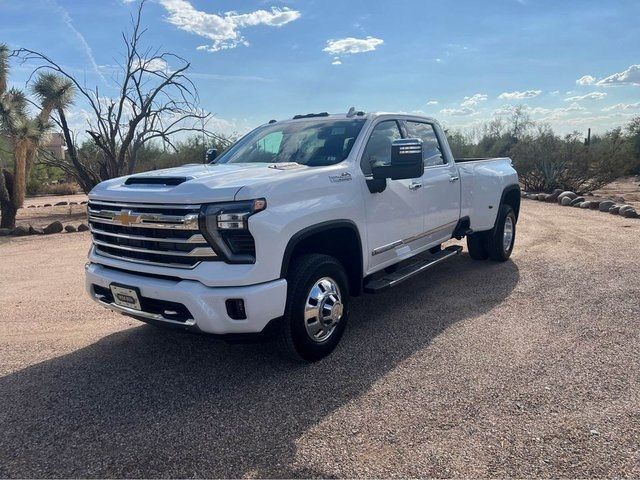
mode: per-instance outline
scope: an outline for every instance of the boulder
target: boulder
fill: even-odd
[[[610,200],[607,200],[605,201],[600,202],[599,207],[598,207],[601,212],[608,212],[611,207],[616,203]]]
[[[13,229],[5,228],[0,228],[0,236],[7,236],[11,234],[12,230]]]
[[[539,196],[538,200],[545,202],[548,201],[548,200],[550,196],[551,195],[547,194],[541,193],[543,194],[539,194]]]
[[[69,202],[68,205],[76,205],[79,203],[75,202],[71,201],[73,202]]]
[[[583,197],[577,197],[571,201],[569,205],[574,206],[577,204],[581,203],[585,201],[585,198]]]
[[[580,208],[587,209],[591,208],[591,201],[586,201],[579,204]]]
[[[630,205],[625,205],[621,206],[618,213],[621,215],[627,210],[633,209],[634,208]]]
[[[77,231],[76,227],[72,225],[66,225],[64,228],[64,230],[68,233],[73,233]]]
[[[631,208],[626,210],[621,214],[621,215],[626,218],[638,218],[638,215],[635,209]]]
[[[30,205],[26,208],[35,208],[35,205]]]
[[[563,206],[570,206],[572,199],[567,196],[565,196],[560,200],[560,204]]]
[[[589,208],[593,210],[597,210],[599,209],[600,201],[592,200],[594,201],[590,201]]]
[[[82,205],[84,205],[88,203],[87,201],[83,201],[79,203]]]
[[[568,197],[571,199],[573,199],[577,197],[577,196],[578,195],[573,192],[569,191],[565,191],[561,193],[557,198],[558,203],[561,203],[562,199],[563,198]]]
[[[44,204],[43,207],[50,207],[53,205],[46,203],[48,204]]]
[[[585,203],[583,202],[579,202],[572,205],[575,208],[581,208],[582,203]]]
[[[618,204],[614,204],[611,208],[610,206],[609,213],[612,214],[616,215],[618,214],[621,207],[622,206]]]
[[[77,231],[80,232],[88,231],[89,229],[88,225],[82,223],[77,227]]]
[[[68,202],[64,201],[60,201],[60,202],[55,203],[54,206],[64,206],[68,205]]]
[[[22,226],[16,226],[11,232],[12,235],[17,236],[25,236],[30,234],[29,228],[28,226],[24,226],[20,225]]]
[[[57,221],[55,221],[43,229],[44,233],[47,234],[59,233],[63,231],[63,226],[61,222]]]
[[[44,230],[42,228],[30,226],[29,227],[30,234],[35,235],[42,235],[44,234]]]

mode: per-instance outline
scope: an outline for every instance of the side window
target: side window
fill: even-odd
[[[371,174],[371,165],[376,162],[381,162],[389,165],[391,161],[391,146],[393,141],[401,138],[401,133],[398,125],[395,120],[388,120],[380,123],[375,127],[370,136],[361,160],[361,169],[365,175]]]
[[[405,124],[408,138],[420,138],[423,142],[423,157],[425,167],[441,165],[445,164],[446,162],[434,129],[432,125],[428,123],[410,121],[406,121]]]

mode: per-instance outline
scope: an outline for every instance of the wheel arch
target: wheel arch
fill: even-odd
[[[514,211],[515,215],[517,221],[519,217],[520,205],[521,201],[520,188],[518,184],[513,184],[504,188],[501,196],[500,205],[506,204],[512,207]]]
[[[285,278],[290,268],[291,262],[299,255],[307,253],[317,253],[326,254],[334,257],[341,262],[348,274],[350,294],[357,297],[362,291],[363,265],[362,244],[359,231],[355,223],[350,220],[333,220],[306,227],[292,236],[286,246],[281,267],[280,277]]]

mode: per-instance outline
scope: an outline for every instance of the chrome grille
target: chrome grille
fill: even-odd
[[[141,263],[182,268],[192,268],[200,262],[216,260],[216,254],[199,230],[198,221],[200,205],[171,205],[129,204],[99,201],[90,201],[88,205],[89,223],[96,253],[103,256]]]

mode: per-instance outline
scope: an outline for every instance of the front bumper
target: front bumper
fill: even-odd
[[[141,319],[198,329],[203,332],[215,334],[236,334],[261,332],[271,320],[283,316],[285,307],[287,290],[286,280],[282,279],[250,286],[234,287],[208,287],[197,281],[191,280],[176,280],[152,277],[113,269],[94,263],[88,263],[86,267],[86,288],[91,298],[101,305],[112,310]],[[138,288],[141,296],[150,299],[184,305],[191,314],[189,319],[178,321],[165,318],[158,312],[144,312],[118,306],[105,300],[96,290],[94,285],[108,290],[112,283]],[[247,319],[238,320],[232,319],[227,312],[226,301],[230,299],[243,299]]]

